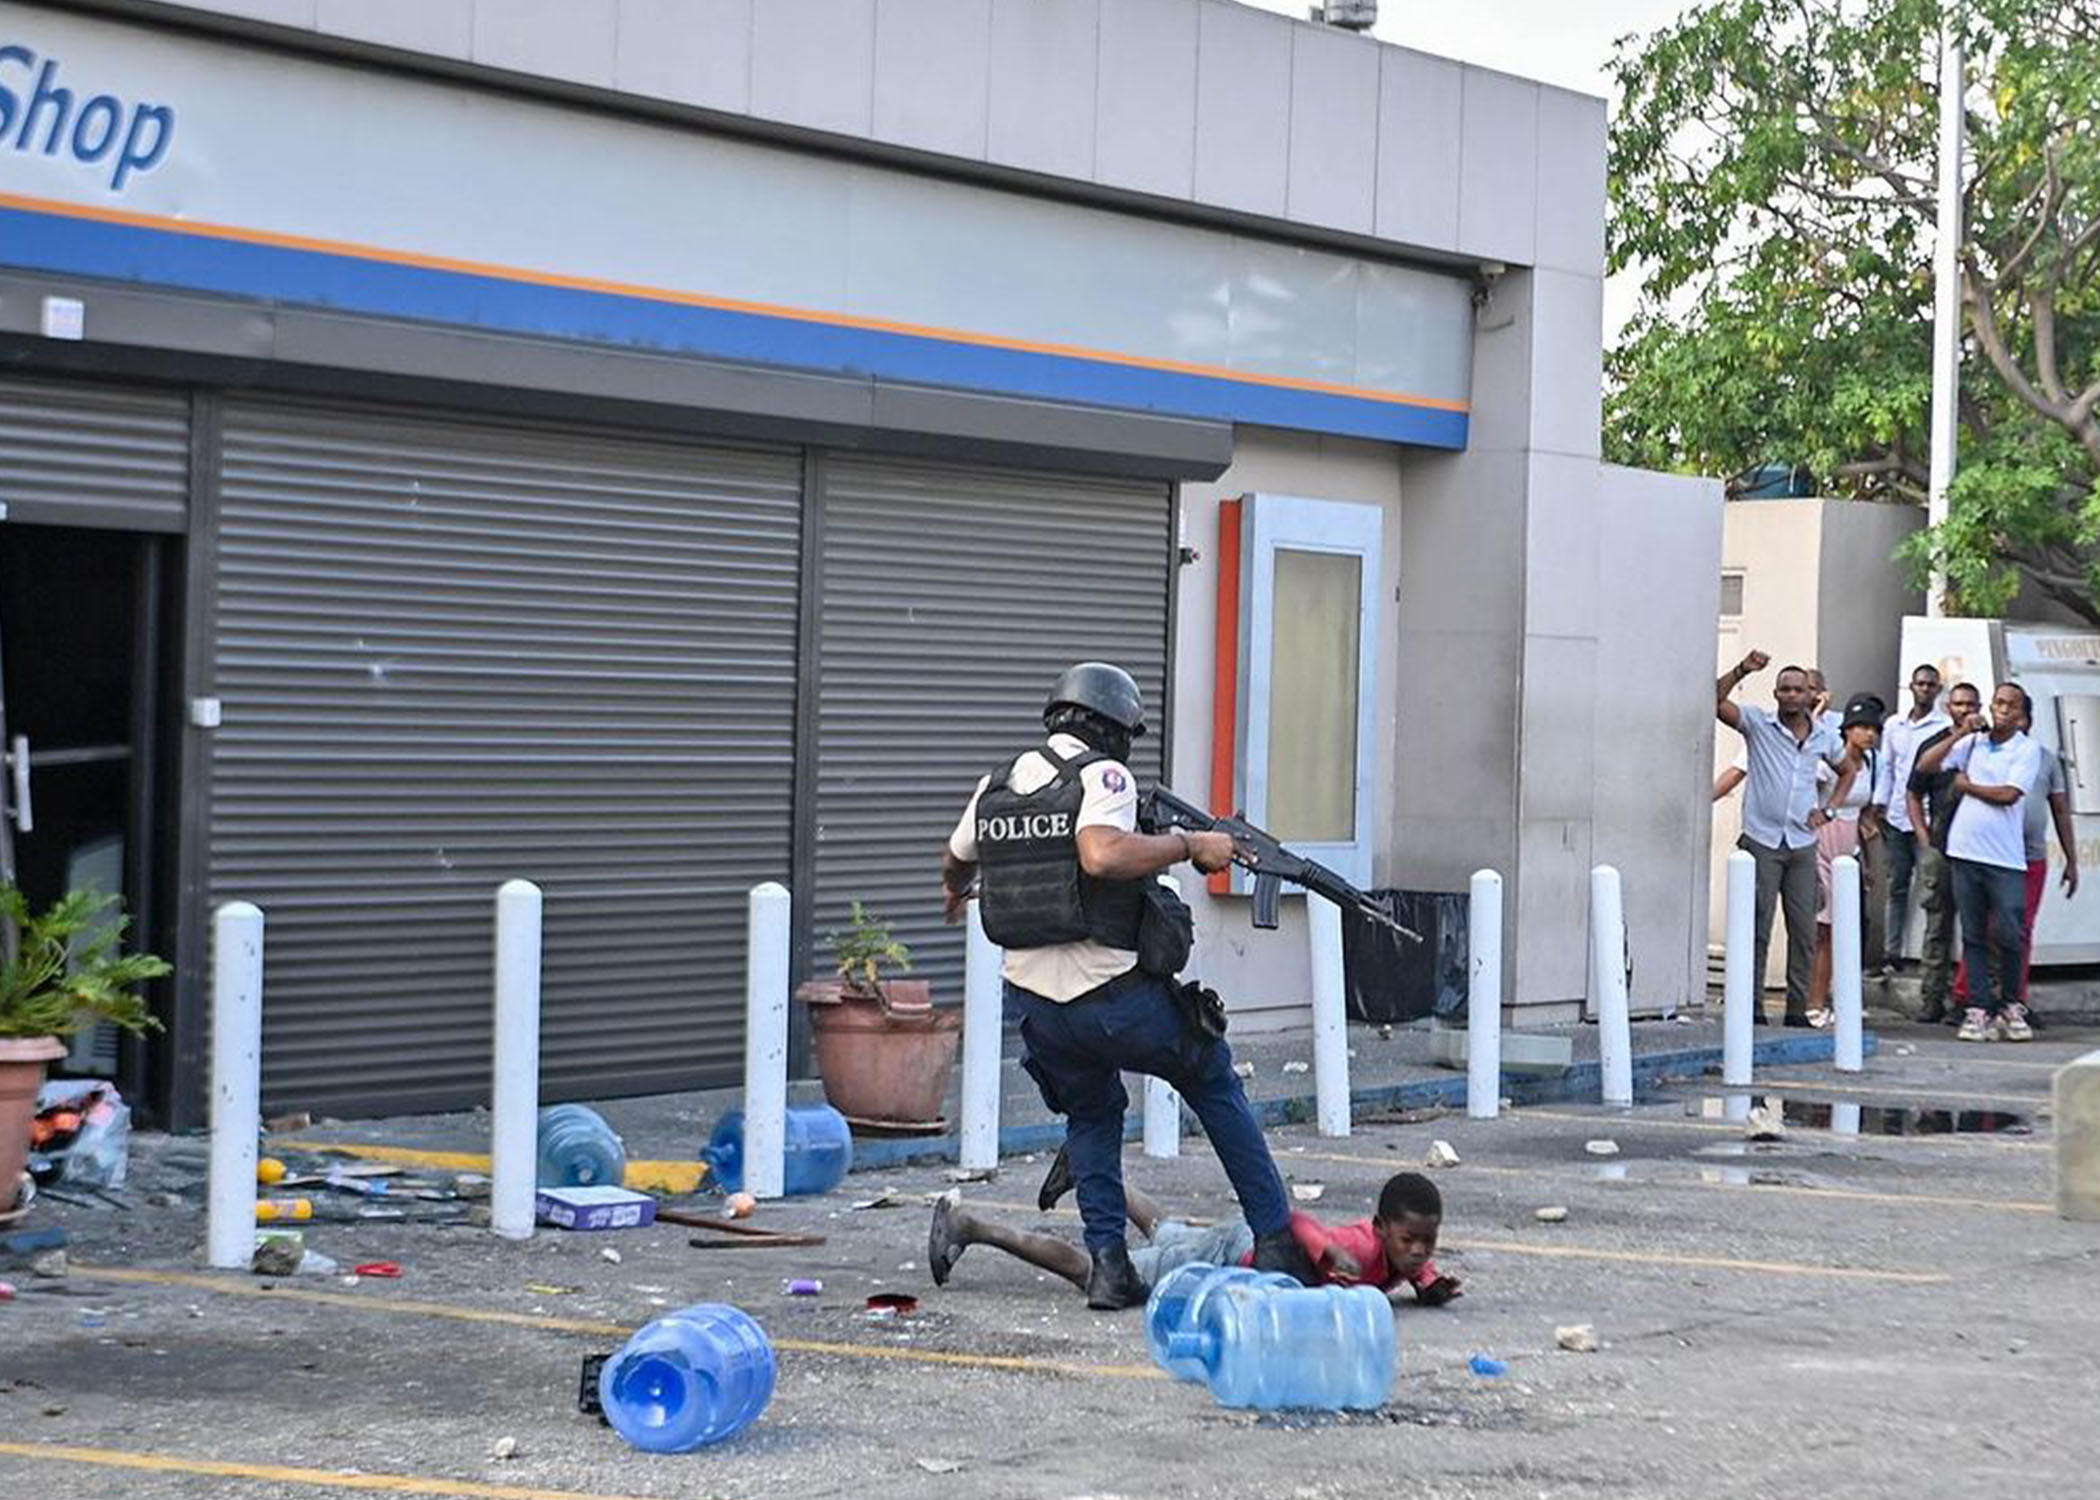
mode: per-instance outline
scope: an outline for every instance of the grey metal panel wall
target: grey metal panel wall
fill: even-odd
[[[184,394],[97,384],[0,379],[0,499],[9,522],[181,532],[187,523],[189,404]]]
[[[314,406],[228,403],[224,424],[215,674],[226,712],[212,755],[211,899],[252,898],[268,913],[264,1092],[273,1103],[334,1108],[456,1106],[487,1097],[492,889],[511,876],[536,880],[546,893],[542,1092],[557,1097],[722,1083],[740,1071],[745,891],[759,879],[786,879],[790,858],[801,480],[800,455]]]
[[[1044,694],[1066,664],[1090,657],[1118,661],[1135,673],[1156,732],[1138,741],[1133,768],[1142,783],[1159,774],[1172,561],[1171,492],[1162,484],[828,456],[822,470],[823,580],[818,728],[815,963],[825,963],[823,937],[843,924],[856,897],[890,920],[943,1000],[960,1000],[962,935],[942,924],[938,891],[939,852],[977,778],[1039,737]]]

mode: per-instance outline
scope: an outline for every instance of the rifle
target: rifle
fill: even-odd
[[[1237,816],[1217,816],[1182,799],[1165,787],[1155,787],[1142,796],[1139,812],[1140,827],[1154,833],[1179,830],[1223,832],[1235,843],[1236,860],[1253,875],[1253,926],[1266,930],[1277,928],[1281,882],[1288,881],[1386,927],[1410,941],[1421,942],[1422,937],[1399,922],[1388,903],[1361,890],[1324,865],[1290,851],[1269,834]]]

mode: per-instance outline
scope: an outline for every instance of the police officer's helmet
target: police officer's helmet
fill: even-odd
[[[1133,677],[1122,668],[1105,662],[1083,662],[1066,669],[1052,689],[1044,710],[1044,722],[1049,725],[1064,708],[1081,708],[1135,736],[1146,733],[1142,695]]]

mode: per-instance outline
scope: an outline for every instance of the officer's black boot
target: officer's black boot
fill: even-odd
[[[1319,1284],[1319,1275],[1311,1260],[1290,1230],[1286,1228],[1256,1238],[1252,1267],[1262,1271],[1280,1271],[1290,1275],[1307,1287]]]
[[[1071,1191],[1074,1185],[1066,1148],[1061,1146],[1039,1188],[1038,1195],[1039,1209],[1044,1212],[1050,1212],[1065,1194]]]
[[[1087,1306],[1096,1310],[1117,1310],[1144,1305],[1151,1289],[1139,1275],[1130,1259],[1126,1245],[1120,1241],[1105,1249],[1093,1252],[1091,1272],[1087,1288]]]

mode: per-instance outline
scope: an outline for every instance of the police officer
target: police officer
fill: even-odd
[[[1126,763],[1132,739],[1145,731],[1142,697],[1130,673],[1108,663],[1075,664],[1055,683],[1044,712],[1047,741],[1007,762],[981,780],[943,854],[945,914],[957,922],[974,888],[987,934],[1004,948],[1007,1013],[1018,1020],[1026,1067],[1050,1108],[1068,1117],[1064,1161],[1078,1198],[1091,1265],[1088,1306],[1109,1310],[1143,1304],[1149,1290],[1127,1256],[1121,1155],[1128,1096],[1119,1075],[1126,1070],[1160,1077],[1171,1083],[1198,1116],[1228,1175],[1256,1240],[1255,1265],[1315,1281],[1314,1270],[1290,1232],[1290,1202],[1222,1039],[1188,1037],[1167,976],[1147,973],[1137,964],[1144,884],[1184,859],[1206,873],[1225,869],[1235,853],[1229,836],[1213,832],[1146,834],[1137,831],[1138,792]]]

